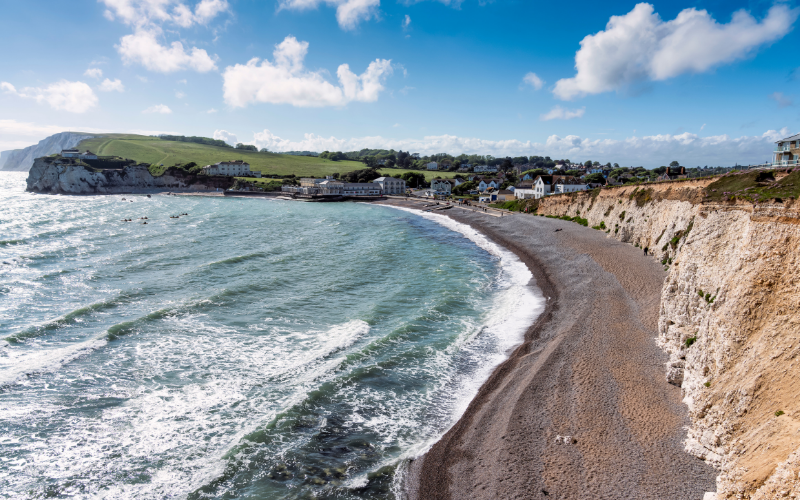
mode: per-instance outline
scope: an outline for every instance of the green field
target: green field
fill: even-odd
[[[261,153],[193,143],[162,140],[156,137],[126,134],[107,134],[102,136],[86,140],[80,143],[79,148],[87,149],[101,156],[117,156],[155,165],[163,164],[165,167],[192,162],[202,166],[228,160],[243,160],[249,163],[253,171],[261,171],[263,175],[277,175],[284,176],[293,174],[299,177],[322,177],[336,173],[344,173],[365,168],[364,163],[352,161],[334,161],[312,157],[295,156],[271,153]],[[409,170],[397,169],[382,169],[381,173],[390,176],[398,176]],[[428,181],[439,174],[443,177],[453,177],[453,173],[424,172]]]

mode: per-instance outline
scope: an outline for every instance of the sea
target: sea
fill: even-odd
[[[441,215],[363,203],[308,203],[259,198],[151,195],[59,196],[25,193],[25,173],[0,173],[0,498],[217,499],[400,499],[407,460],[423,453],[455,423],[490,373],[521,342],[526,329],[542,311],[544,302],[527,267],[514,255],[469,227]]]

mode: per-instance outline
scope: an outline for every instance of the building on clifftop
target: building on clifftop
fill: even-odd
[[[796,166],[800,165],[800,133],[776,142],[777,146],[773,153],[773,166],[780,167]]]

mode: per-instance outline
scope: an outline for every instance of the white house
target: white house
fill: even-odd
[[[383,194],[390,195],[400,195],[405,194],[406,190],[406,181],[399,179],[391,177],[381,177],[373,181],[381,187]]]
[[[235,176],[246,177],[261,177],[261,171],[251,171],[249,164],[241,160],[237,160],[235,161],[225,161],[212,165],[205,166],[202,170],[205,175]]]
[[[450,181],[446,179],[433,179],[431,182],[431,191],[439,195],[450,195],[453,187]]]
[[[538,198],[535,196],[536,192],[535,188],[514,188],[514,194],[515,198],[520,199],[533,199]]]
[[[568,183],[556,182],[553,193],[556,194],[560,194],[587,190],[591,187],[587,184],[576,181],[573,183]]]
[[[429,170],[438,170],[438,163],[436,162],[431,162],[426,165],[428,171]]]
[[[478,190],[482,192],[486,190],[491,187],[491,188],[498,189],[500,185],[499,181],[492,179],[481,179],[478,185]]]
[[[65,158],[78,158],[80,155],[80,151],[77,149],[65,149],[61,151],[60,156],[64,157]]]

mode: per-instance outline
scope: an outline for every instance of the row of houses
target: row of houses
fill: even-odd
[[[406,193],[406,180],[389,177],[381,177],[369,183],[353,183],[340,181],[329,176],[323,179],[313,178],[302,178],[299,186],[282,186],[282,193],[295,194],[311,196],[368,196],[401,195]]]
[[[262,174],[260,171],[251,171],[248,163],[241,160],[234,160],[230,161],[224,161],[211,165],[207,165],[201,169],[205,175],[224,176],[252,177],[261,178]]]

